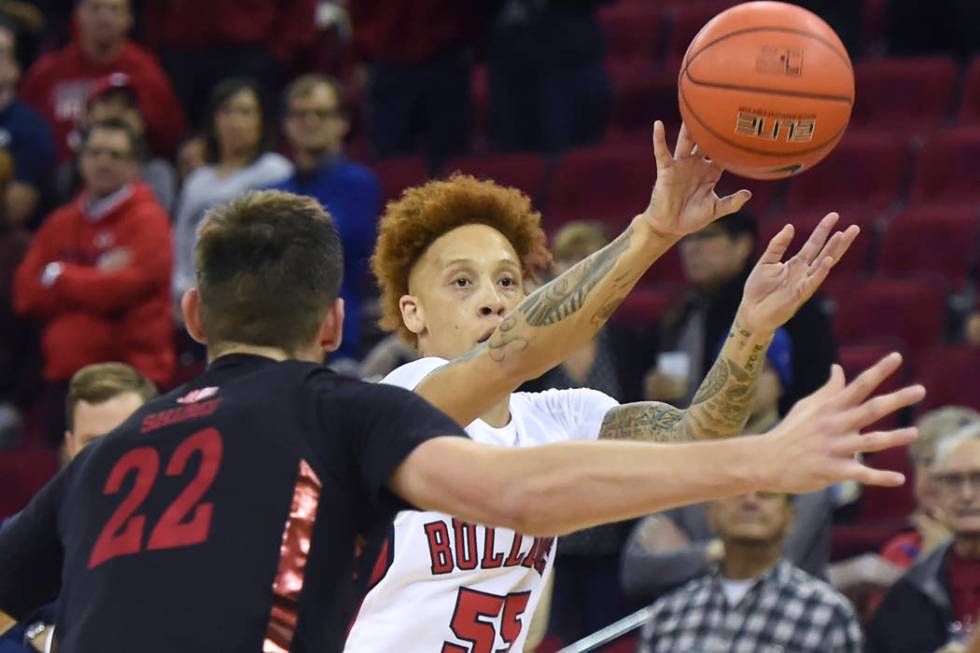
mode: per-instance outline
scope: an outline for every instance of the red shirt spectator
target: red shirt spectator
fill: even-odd
[[[236,0],[148,0],[144,3],[148,44],[156,50],[167,47],[184,48],[197,48],[221,45],[262,45],[284,64],[291,64],[295,54],[311,46],[317,35],[315,19],[317,0],[253,0],[246,3]]]
[[[91,363],[110,361],[128,362],[156,383],[167,383],[172,373],[174,361],[169,289],[172,264],[172,240],[169,219],[147,186],[137,180],[138,168],[135,157],[135,136],[124,123],[100,123],[91,129],[81,151],[82,174],[87,186],[76,200],[54,211],[42,225],[17,271],[14,283],[14,308],[18,313],[43,321],[42,343],[45,379],[52,382],[66,380],[80,368]]]
[[[184,113],[169,81],[151,53],[126,38],[133,21],[127,0],[81,0],[76,11],[77,37],[63,49],[43,55],[28,71],[22,86],[22,98],[41,112],[55,131],[60,162],[71,156],[68,137],[82,113],[92,88],[99,80],[112,73],[122,72],[128,75],[140,99],[140,107],[147,124],[147,134],[151,149],[162,155],[171,156],[186,130]]]

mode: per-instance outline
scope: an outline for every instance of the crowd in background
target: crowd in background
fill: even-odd
[[[3,0],[0,11],[0,453],[59,447],[72,417],[64,411],[72,377],[88,364],[126,362],[163,390],[173,387],[205,366],[204,349],[182,331],[180,301],[195,279],[194,232],[207,210],[248,190],[273,188],[316,197],[337,222],[345,251],[343,347],[328,361],[338,372],[376,379],[415,355],[404,343],[377,330],[376,290],[366,268],[385,201],[402,189],[386,187],[386,160],[413,157],[424,162],[424,175],[444,173],[461,154],[534,152],[550,158],[607,139],[615,101],[600,13],[615,0],[498,0],[470,3],[448,0],[207,0]],[[737,635],[710,629],[735,611],[763,611],[772,628],[797,628],[801,641],[836,642],[830,650],[859,651],[863,626],[872,651],[934,651],[966,636],[980,607],[980,452],[977,441],[979,390],[971,406],[902,416],[920,422],[925,438],[897,468],[914,468],[914,489],[888,523],[867,531],[869,498],[851,486],[790,498],[759,493],[578,533],[561,540],[543,650],[593,632],[645,604],[661,606],[639,636],[640,651],[665,651]],[[614,319],[590,345],[524,389],[594,387],[621,401],[657,400],[687,406],[722,345],[763,234],[757,218],[740,212],[678,244],[684,286],[655,320]],[[798,1],[822,15],[837,29],[852,55],[944,53],[963,58],[977,49],[976,2],[843,2]],[[775,335],[747,432],[768,430],[794,401],[818,388],[838,354],[827,304],[818,295]],[[608,217],[548,224],[558,273],[609,242]],[[980,318],[969,292],[959,292],[958,318],[947,331],[950,342],[980,349]],[[886,8],[880,41],[864,39],[869,10]],[[669,629],[700,614],[689,633]],[[765,573],[762,585],[742,582]],[[817,579],[832,580],[844,596]],[[810,615],[802,626],[793,611]]]

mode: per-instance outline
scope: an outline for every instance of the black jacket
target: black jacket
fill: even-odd
[[[868,653],[933,653],[945,645],[950,639],[950,628],[956,621],[952,600],[948,566],[948,556],[952,543],[937,548],[925,558],[915,563],[888,591],[883,602],[874,615],[866,630],[866,645]]]

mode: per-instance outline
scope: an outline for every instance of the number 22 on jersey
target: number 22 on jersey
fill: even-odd
[[[223,445],[220,433],[215,428],[206,428],[191,435],[178,445],[166,466],[164,474],[169,477],[181,477],[194,454],[201,454],[197,472],[179,495],[166,509],[150,533],[144,550],[156,550],[196,545],[206,541],[210,532],[214,504],[201,501],[217,476],[222,461]],[[103,494],[110,496],[120,492],[123,482],[135,471],[135,480],[129,493],[114,512],[102,530],[93,548],[88,565],[92,569],[115,557],[139,553],[143,548],[144,535],[147,528],[147,517],[137,512],[152,490],[160,471],[160,456],[154,448],[145,446],[132,449],[122,456],[112,469],[103,489]]]

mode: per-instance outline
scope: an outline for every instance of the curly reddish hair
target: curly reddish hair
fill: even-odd
[[[371,269],[379,283],[382,315],[379,324],[387,332],[397,332],[409,345],[416,346],[418,338],[403,325],[399,304],[400,297],[408,293],[409,276],[414,266],[433,242],[449,231],[468,224],[485,224],[499,231],[514,247],[526,276],[536,280],[538,272],[550,267],[551,256],[547,248],[545,234],[541,227],[541,214],[533,209],[529,198],[518,189],[501,186],[491,181],[457,173],[444,180],[437,180],[406,190],[399,199],[389,202],[380,221],[378,237],[371,261]]]

